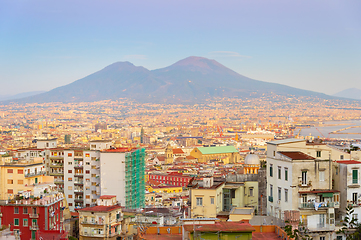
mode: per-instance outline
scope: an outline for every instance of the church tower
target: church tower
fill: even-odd
[[[165,154],[166,156],[165,160],[165,164],[172,164],[173,162],[173,150],[170,145],[171,144],[168,144],[165,150]]]

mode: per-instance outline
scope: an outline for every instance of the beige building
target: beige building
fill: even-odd
[[[199,147],[195,148],[191,151],[190,155],[199,160],[198,161],[198,162],[205,163],[209,162],[213,160],[217,161],[221,161],[225,164],[231,163],[235,163],[239,162],[240,158],[240,155],[237,149],[233,146],[216,146],[214,147]]]
[[[344,158],[347,154],[344,155],[342,151],[335,150],[323,144],[311,143],[307,143],[306,140],[294,139],[287,139],[269,142],[267,148],[267,192],[268,196],[267,209],[267,214],[279,218],[284,219],[284,213],[287,211],[299,211],[301,223],[308,231],[310,235],[316,239],[333,239],[335,228],[335,209],[338,209],[340,205],[340,192],[332,189],[332,156],[337,159]]]
[[[122,228],[121,226],[123,218],[123,214],[121,210],[121,206],[117,204],[116,196],[110,195],[102,195],[97,201],[98,206],[89,207],[78,210],[79,214],[79,232],[80,240],[87,239],[117,239],[121,236],[122,232]]]
[[[220,182],[215,182],[212,176],[208,178],[203,178],[202,181],[194,181],[190,183],[190,199],[191,203],[190,214],[191,218],[203,217],[204,218],[215,218],[219,215],[228,216],[233,208],[250,207],[256,211],[258,208],[258,181],[232,182],[228,182],[224,181]]]

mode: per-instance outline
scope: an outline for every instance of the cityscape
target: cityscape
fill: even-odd
[[[68,1],[20,1],[0,1],[0,167],[0,240],[263,240],[356,240],[361,238],[361,45],[361,2],[357,0],[343,1],[226,0],[138,1]]]

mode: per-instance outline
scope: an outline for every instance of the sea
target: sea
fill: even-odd
[[[300,132],[300,136],[307,137],[305,136],[310,136],[323,138],[338,139],[350,139],[361,140],[361,120],[348,120],[346,121],[334,121],[324,122],[318,126],[314,127],[304,128],[302,128]],[[337,134],[331,132],[334,132],[337,131]],[[297,133],[298,129],[296,132]]]

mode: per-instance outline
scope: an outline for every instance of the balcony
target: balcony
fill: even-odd
[[[30,173],[24,175],[25,177],[26,178],[38,176],[46,174],[46,172],[44,171],[40,171],[42,172]]]
[[[57,184],[63,184],[64,182],[64,180],[60,179],[54,179],[54,183]]]
[[[83,195],[83,190],[77,190],[79,189],[75,190],[74,189],[74,194],[81,195]]]
[[[53,163],[49,166],[52,168],[62,168],[63,166],[63,164],[61,163]]]
[[[105,225],[105,222],[103,221],[98,222],[100,221],[82,221],[81,224],[96,225]]]
[[[60,176],[64,175],[64,172],[52,172],[51,171],[50,176]]]
[[[269,196],[268,199],[270,202],[273,202],[273,197],[271,196]]]
[[[81,236],[90,237],[96,237],[103,238],[106,236],[104,234],[100,233],[92,233],[82,232],[84,233],[79,235]]]
[[[83,185],[83,181],[74,181],[74,185]]]
[[[33,230],[39,230],[39,226],[37,225],[32,225],[28,227],[30,228],[28,229]]]
[[[29,218],[38,218],[39,216],[39,214],[29,213]]]
[[[335,225],[331,224],[324,224],[320,223],[316,225],[314,223],[312,226],[308,226],[308,230],[311,232],[328,231],[334,231],[335,229]]]
[[[299,205],[299,209],[315,209],[315,206],[313,202],[307,202],[305,203],[300,203]],[[326,204],[328,205],[321,205],[321,206],[319,205],[318,208],[319,209],[334,208],[335,206],[339,206],[337,205],[333,202],[329,202],[329,203]],[[316,203],[318,204],[320,204],[321,203]]]
[[[81,172],[74,173],[74,176],[77,177],[81,177],[82,178],[84,173],[82,172]]]
[[[83,169],[83,165],[75,165],[74,168],[77,169]]]
[[[83,198],[77,198],[79,199],[74,199],[74,202],[79,203],[83,203]]]

